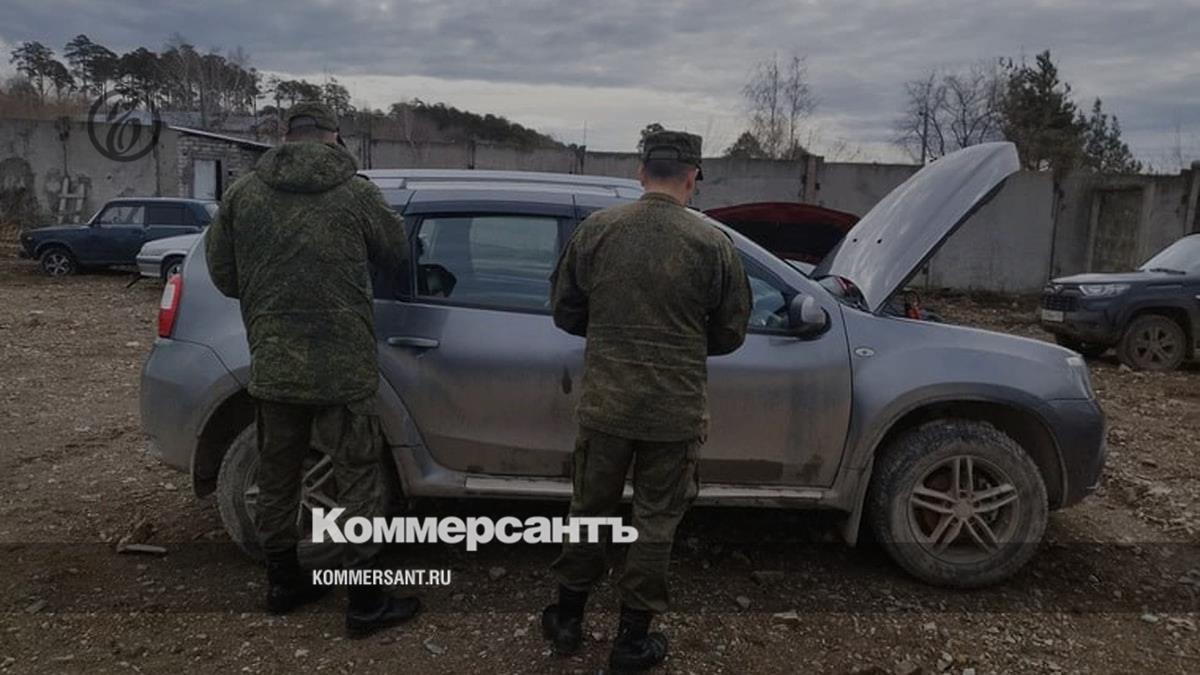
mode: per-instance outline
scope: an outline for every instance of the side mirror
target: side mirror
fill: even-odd
[[[828,314],[821,308],[813,297],[800,293],[791,299],[788,306],[789,330],[797,336],[804,337],[815,335],[825,330],[828,325]]]

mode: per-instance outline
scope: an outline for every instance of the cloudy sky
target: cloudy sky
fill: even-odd
[[[706,135],[706,153],[720,152],[746,125],[739,90],[757,60],[793,52],[807,55],[811,83],[821,102],[811,124],[818,151],[843,143],[863,161],[903,161],[907,157],[892,144],[894,122],[904,105],[902,84],[936,67],[954,67],[997,56],[1030,56],[1048,47],[1082,105],[1101,96],[1107,110],[1118,115],[1135,154],[1159,167],[1170,162],[1176,144],[1200,160],[1200,0],[889,0],[608,0],[601,2],[522,0],[261,0],[257,2],[150,0],[6,0],[0,27],[0,49],[25,40],[39,40],[57,49],[79,32],[118,51],[142,45],[157,48],[176,31],[201,48],[245,49],[259,69],[318,81],[331,74],[348,86],[356,102],[384,108],[392,101],[414,97],[503,115],[572,143],[584,142],[596,150],[631,150],[641,127],[653,120]]]

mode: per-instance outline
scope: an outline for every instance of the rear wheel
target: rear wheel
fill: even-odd
[[[172,276],[180,273],[183,262],[183,257],[172,257],[166,259],[163,263],[161,269],[161,278],[165,281]]]
[[[1187,344],[1186,335],[1180,325],[1170,318],[1159,314],[1147,314],[1138,317],[1128,325],[1118,347],[1118,355],[1122,363],[1135,370],[1162,371],[1176,370],[1184,360]]]
[[[1085,342],[1069,337],[1061,335],[1055,335],[1055,341],[1059,345],[1077,352],[1088,358],[1098,358],[1108,351],[1108,346]]]
[[[1018,571],[1034,554],[1048,522],[1047,493],[1038,467],[1015,441],[987,423],[962,420],[940,420],[906,432],[885,449],[877,462],[868,497],[868,518],[875,537],[898,564],[915,577],[934,585],[964,588],[980,587],[1000,582]]]
[[[216,495],[220,517],[230,538],[250,557],[261,562],[266,558],[256,534],[255,518],[258,495],[257,475],[259,464],[256,427],[252,424],[236,437],[222,461],[218,475]],[[337,493],[333,478],[333,466],[330,457],[312,449],[305,459],[303,472],[301,502],[296,514],[297,524],[301,537],[299,552],[301,563],[306,567],[334,567],[338,565],[341,550],[339,545],[330,543],[316,544],[306,540],[311,526],[311,511],[312,507],[335,508]]]
[[[51,246],[42,251],[39,257],[40,266],[48,276],[59,277],[74,274],[78,271],[78,265],[73,255],[66,248],[59,246]]]

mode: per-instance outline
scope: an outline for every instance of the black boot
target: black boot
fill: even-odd
[[[614,673],[628,673],[648,670],[660,664],[666,657],[668,646],[666,637],[660,633],[648,633],[653,614],[646,610],[638,610],[622,605],[618,629],[609,660],[610,670]]]
[[[543,635],[550,641],[554,653],[561,656],[573,654],[579,650],[582,640],[582,619],[588,595],[586,591],[575,591],[560,585],[558,593],[558,603],[547,606],[542,613]]]
[[[283,614],[320,599],[329,588],[312,584],[311,575],[300,567],[295,548],[283,553],[267,554],[267,567],[268,587],[266,599],[267,612],[274,614]]]
[[[415,597],[396,597],[386,592],[383,588],[376,586],[353,585],[348,587],[348,607],[346,613],[346,626],[347,636],[352,639],[364,638],[380,630],[401,624],[415,617],[421,611],[421,601]]]

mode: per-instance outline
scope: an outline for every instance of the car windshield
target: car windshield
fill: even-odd
[[[1139,269],[1146,271],[1162,271],[1193,272],[1200,271],[1200,236],[1194,235],[1180,239],[1158,253],[1142,265]]]

